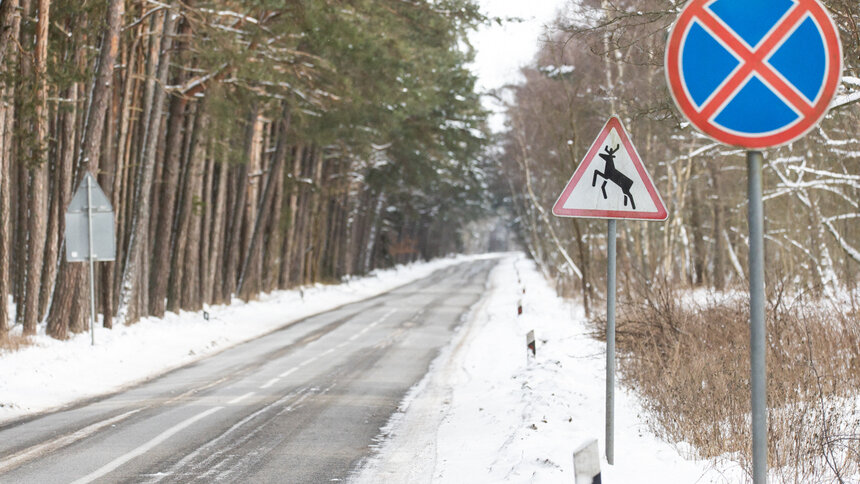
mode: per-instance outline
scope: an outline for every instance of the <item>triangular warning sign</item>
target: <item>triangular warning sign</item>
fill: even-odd
[[[667,220],[668,213],[662,200],[619,118],[613,115],[606,123],[553,207],[553,215],[564,217],[600,218],[605,219]]]

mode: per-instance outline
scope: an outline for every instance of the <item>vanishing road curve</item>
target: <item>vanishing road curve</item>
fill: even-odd
[[[430,364],[483,293],[488,275],[497,260],[476,260],[441,269],[427,277],[384,294],[292,323],[274,332],[176,370],[128,390],[63,410],[0,426],[0,483],[199,483],[222,482],[285,483],[344,481],[371,452],[376,438],[410,388],[424,377]]]

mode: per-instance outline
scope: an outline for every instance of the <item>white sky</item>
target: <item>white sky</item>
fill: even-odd
[[[490,89],[519,80],[518,68],[531,62],[539,47],[544,26],[551,22],[566,0],[478,0],[483,12],[492,17],[519,17],[525,21],[520,23],[513,22],[482,28],[471,36],[471,41],[477,52],[473,69],[479,77],[479,88]]]
[[[540,47],[540,41],[545,26],[553,21],[557,13],[565,4],[567,0],[479,0],[478,3],[487,15],[493,17],[519,17],[525,21],[505,23],[501,26],[495,23],[491,26],[482,28],[471,35],[470,39],[476,50],[476,57],[472,68],[478,77],[478,90],[483,91],[497,88],[506,84],[517,83],[522,79],[519,73],[519,68],[530,63]],[[499,113],[502,108],[485,97],[485,105],[497,114],[491,117],[490,124],[493,131],[502,131],[504,119]]]

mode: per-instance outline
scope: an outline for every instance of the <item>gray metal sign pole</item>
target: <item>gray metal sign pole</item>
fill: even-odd
[[[95,299],[94,276],[94,258],[95,256],[93,244],[93,231],[92,192],[91,177],[86,177],[87,187],[87,208],[88,230],[88,251],[90,298],[90,314],[91,318],[90,322],[91,330],[91,346],[95,344],[94,332],[95,322]]]
[[[750,276],[750,336],[752,435],[753,467],[753,483],[758,484],[765,484],[767,479],[767,419],[766,384],[765,308],[764,257],[762,182],[763,154],[759,151],[747,151],[748,173],[749,264]]]
[[[614,465],[614,403],[615,397],[614,393],[615,383],[615,320],[616,298],[616,243],[617,221],[611,218],[608,222],[608,232],[607,245],[608,249],[607,274],[607,314],[606,337],[606,401],[605,434],[606,456],[608,464]]]

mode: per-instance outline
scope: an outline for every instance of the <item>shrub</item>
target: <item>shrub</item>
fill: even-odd
[[[653,431],[669,441],[690,443],[700,458],[733,459],[751,472],[748,301],[745,294],[711,294],[697,299],[664,283],[651,284],[648,291],[642,291],[619,306],[616,337],[621,382],[637,390],[644,398]],[[770,294],[767,315],[767,390],[769,413],[769,465],[777,482],[856,482],[860,477],[860,326],[853,303],[841,309],[801,295],[788,297],[780,286]],[[605,321],[595,321],[596,337],[604,335]]]

